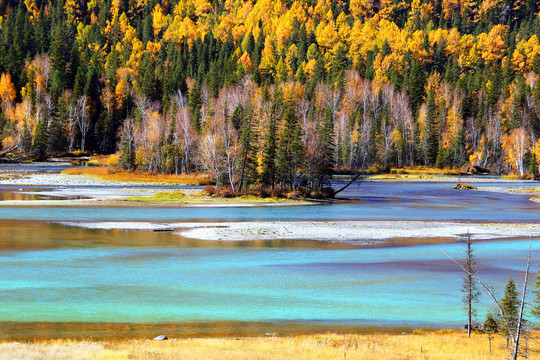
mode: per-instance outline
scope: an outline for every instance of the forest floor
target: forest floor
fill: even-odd
[[[468,339],[466,333],[450,330],[427,332],[417,331],[412,333],[396,334],[375,333],[371,334],[332,334],[302,335],[286,337],[209,338],[179,339],[160,341],[147,340],[97,341],[54,340],[31,342],[8,342],[0,343],[0,360],[45,359],[143,359],[147,360],[168,359],[204,359],[208,360],[247,359],[270,359],[274,360],[289,359],[321,360],[326,359],[362,359],[366,360],[393,359],[490,360],[507,358],[510,350],[506,346],[506,341],[498,334],[489,337],[485,334],[474,334]],[[537,341],[528,343],[528,359],[540,359],[540,348]]]

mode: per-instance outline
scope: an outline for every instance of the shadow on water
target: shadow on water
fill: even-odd
[[[347,249],[358,248],[352,245],[305,240],[258,240],[246,242],[242,241],[206,241],[184,238],[172,232],[156,232],[149,230],[101,230],[70,227],[38,221],[14,220],[0,220],[0,251],[19,251],[45,249],[53,249],[69,247],[73,248],[110,247],[147,247],[183,248],[187,247],[194,248],[242,248],[265,249],[278,248],[335,249]]]

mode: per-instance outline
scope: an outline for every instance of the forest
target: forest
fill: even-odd
[[[160,173],[208,172],[215,181],[238,192],[253,184],[295,187],[300,181],[310,188],[323,187],[329,174],[387,170],[393,167],[422,165],[441,168],[477,168],[523,176],[537,175],[540,161],[540,23],[538,3],[534,0],[317,0],[235,0],[24,0],[1,0],[0,5],[0,155],[19,154],[35,161],[66,152],[116,154],[118,167]]]

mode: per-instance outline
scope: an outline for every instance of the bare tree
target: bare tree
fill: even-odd
[[[200,158],[201,164],[205,170],[209,172],[212,176],[217,184],[222,173],[222,162],[221,147],[220,140],[217,134],[213,133],[208,133],[201,139],[200,150]]]
[[[190,172],[190,165],[195,152],[196,144],[198,138],[197,134],[189,117],[189,112],[187,108],[187,98],[181,94],[180,89],[174,96],[174,101],[177,107],[176,117],[177,137],[180,143],[182,151],[182,172],[186,173]]]
[[[86,136],[89,130],[90,126],[90,120],[87,107],[88,96],[84,95],[79,98],[77,102],[76,113],[76,119],[80,134],[81,134],[81,143],[80,147],[82,152],[86,151],[85,150],[85,146]]]

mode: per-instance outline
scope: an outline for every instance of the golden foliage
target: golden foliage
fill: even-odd
[[[2,105],[4,108],[11,105],[11,103],[15,100],[16,96],[16,89],[12,81],[11,75],[8,73],[2,73],[0,77],[0,98],[2,101]]]

